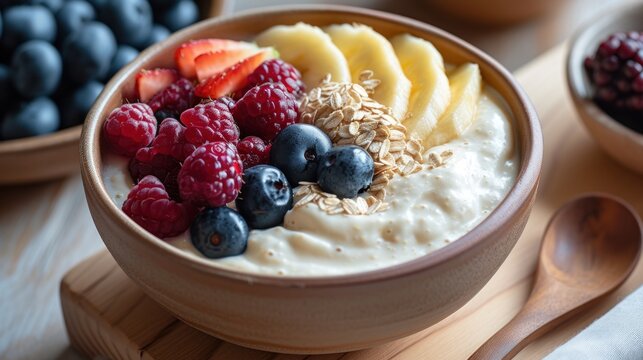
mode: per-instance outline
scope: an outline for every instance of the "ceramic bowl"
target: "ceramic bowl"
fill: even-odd
[[[623,7],[616,10],[607,12],[590,22],[577,33],[570,44],[566,65],[567,69],[567,84],[576,109],[583,123],[598,144],[612,157],[623,165],[643,175],[643,135],[632,130],[619,123],[595,104],[592,99],[593,87],[588,78],[583,66],[583,61],[585,57],[594,53],[601,41],[614,32],[623,31],[643,31],[643,25],[641,21],[643,17],[643,4]]]
[[[59,178],[72,173],[78,170],[79,157],[78,153],[79,143],[82,125],[78,125],[49,134],[41,136],[0,141],[0,185],[4,185],[36,182]],[[217,16],[231,11],[231,0],[200,0],[199,6],[204,18]]]
[[[81,145],[83,182],[90,210],[98,230],[107,247],[123,270],[153,298],[189,325],[230,342],[253,348],[288,353],[328,353],[366,348],[414,333],[438,322],[462,306],[481,289],[504,261],[523,230],[534,200],[539,179],[543,149],[540,126],[535,112],[525,94],[507,70],[481,51],[444,31],[414,20],[381,12],[340,6],[300,6],[256,10],[226,18],[209,20],[188,28],[142,54],[138,59],[110,81],[88,116],[83,133]],[[514,116],[521,163],[518,180],[506,197],[488,218],[460,239],[433,253],[396,266],[351,275],[309,278],[288,278],[247,274],[217,268],[210,261],[185,253],[149,234],[131,220],[111,201],[101,178],[101,152],[100,131],[107,114],[121,103],[122,90],[132,83],[135,74],[142,68],[171,65],[174,49],[186,40],[211,37],[250,40],[261,31],[278,24],[293,24],[301,21],[320,26],[336,23],[364,23],[387,36],[406,32],[430,40],[451,64],[472,61],[479,64],[485,81],[503,95]]]

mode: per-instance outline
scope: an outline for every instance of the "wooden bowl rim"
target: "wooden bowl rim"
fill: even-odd
[[[339,287],[378,282],[406,276],[440,265],[473,248],[484,245],[485,240],[493,238],[499,229],[511,227],[510,218],[527,203],[539,180],[543,153],[543,143],[540,125],[536,112],[520,85],[513,78],[510,72],[488,55],[462,40],[434,26],[401,16],[374,10],[338,5],[298,5],[269,7],[245,11],[231,16],[203,21],[181,31],[162,42],[146,50],[134,61],[117,73],[106,86],[90,111],[81,136],[81,172],[86,192],[91,192],[97,206],[116,221],[131,238],[142,242],[154,258],[173,262],[199,272],[224,279],[239,285],[299,288],[316,288]],[[162,47],[182,37],[225,22],[243,22],[259,16],[264,17],[283,12],[294,13],[336,13],[372,18],[376,20],[396,23],[422,33],[427,33],[463,49],[495,71],[512,91],[527,122],[524,149],[521,160],[520,169],[516,182],[498,206],[479,224],[456,241],[442,248],[418,258],[388,267],[353,274],[313,277],[283,277],[245,273],[216,266],[211,260],[199,258],[169,244],[147,232],[124,214],[113,202],[105,189],[96,160],[101,156],[99,149],[99,125],[102,116],[112,109],[103,109],[117,89],[125,83],[139,64],[150,58]]]
[[[54,132],[49,134],[15,139],[0,141],[0,156],[11,154],[32,152],[41,151],[52,148],[59,147],[79,141],[81,135],[82,125],[77,125]]]
[[[582,62],[585,56],[595,50],[582,47],[589,41],[595,31],[601,32],[604,27],[617,22],[623,17],[635,12],[643,13],[643,4],[629,4],[624,6],[618,6],[595,17],[580,27],[572,37],[569,43],[565,66],[567,87],[577,110],[583,114],[582,119],[588,119],[600,125],[603,129],[617,134],[643,147],[643,135],[627,127],[616,120],[594,103],[590,96],[590,85],[587,81]]]

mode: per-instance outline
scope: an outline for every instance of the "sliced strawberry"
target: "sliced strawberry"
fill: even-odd
[[[184,43],[177,48],[175,52],[175,62],[178,69],[182,76],[192,79],[196,78],[195,59],[200,55],[206,53],[224,49],[244,48],[252,45],[248,43],[224,39],[201,39],[199,40],[194,40]]]
[[[268,48],[260,51],[252,56],[248,57],[201,83],[195,89],[195,93],[198,97],[216,99],[234,92],[241,89],[246,85],[248,76],[264,61],[275,57],[275,50]]]
[[[142,69],[136,76],[135,87],[141,102],[146,102],[152,98],[156,94],[162,91],[180,78],[180,77],[177,71],[173,69],[161,68],[149,70]]]
[[[248,48],[227,49],[223,49],[199,55],[195,60],[195,67],[198,80],[202,81],[219,73],[238,62],[258,52],[257,48],[253,46]]]

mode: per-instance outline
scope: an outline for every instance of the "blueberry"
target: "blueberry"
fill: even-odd
[[[56,24],[55,19],[51,12],[46,8],[42,6],[34,6],[22,5],[8,8],[3,15],[3,21],[4,23],[2,41],[4,47],[4,51],[12,51],[21,44],[30,40],[43,40],[49,42],[53,42],[56,37]]]
[[[170,31],[163,26],[155,23],[150,34],[150,35],[146,41],[139,45],[139,49],[143,50],[144,49],[165,39],[170,36]]]
[[[88,23],[95,19],[96,15],[93,6],[87,2],[82,0],[70,0],[64,4],[62,8],[56,14],[56,18],[58,30],[58,37],[61,42],[65,39],[67,35],[76,31]]]
[[[173,4],[159,14],[158,18],[158,22],[167,27],[171,32],[175,32],[196,22],[199,17],[199,11],[197,5],[191,0],[182,0]]]
[[[145,42],[148,38],[152,29],[152,11],[147,0],[108,0],[100,7],[99,18],[112,29],[118,43],[124,44],[136,47]]]
[[[235,211],[227,207],[219,207],[217,208],[208,208],[201,212],[192,223],[190,230],[190,236],[192,244],[205,256],[209,258],[220,258],[238,255],[245,251],[249,234],[248,226],[241,215]]]
[[[157,111],[154,115],[157,120],[157,122],[160,126],[160,123],[164,120],[168,118],[177,118],[176,114],[173,112],[161,109],[162,110]]]
[[[28,102],[21,104],[17,110],[8,113],[5,117],[1,131],[3,138],[10,139],[41,135],[50,133],[58,129],[60,123],[58,110],[54,102],[45,97],[39,97]]]
[[[119,70],[130,62],[139,55],[139,51],[127,45],[119,45],[114,56],[113,57],[110,64],[109,70],[104,78],[105,81],[107,81],[116,74]]]
[[[349,145],[334,147],[322,156],[317,170],[318,178],[318,183],[323,191],[337,195],[340,198],[354,198],[359,194],[365,192],[370,187],[374,172],[374,165],[372,157],[365,150],[358,146]]]
[[[61,127],[65,128],[83,123],[87,113],[102,90],[103,88],[103,84],[96,81],[90,81],[66,95],[60,103],[61,113]]]
[[[243,177],[243,184],[238,197],[235,202],[237,209],[244,218],[250,227],[254,229],[264,229],[280,225],[283,221],[286,212],[292,208],[293,200],[292,190],[284,174],[278,169],[272,166],[266,165],[258,165],[244,171]]]
[[[6,108],[10,107],[11,101],[14,95],[14,92],[12,83],[11,72],[8,66],[0,63],[0,111],[4,111]]]
[[[90,22],[68,36],[63,43],[62,53],[66,79],[67,78],[79,84],[85,83],[90,80],[103,78],[107,73],[109,69],[111,61],[116,51],[116,42],[112,33],[106,25],[98,22]]]
[[[293,124],[281,131],[274,140],[270,153],[270,163],[284,172],[290,184],[296,186],[302,181],[306,181],[315,182],[317,178],[317,168],[320,156],[327,152],[332,146],[332,142],[324,132],[315,126],[306,124]]]
[[[29,98],[50,95],[55,91],[60,81],[62,73],[62,63],[61,58],[57,50],[49,43],[39,40],[33,40],[19,46],[12,58],[12,63],[11,68],[14,87],[22,96]]]
[[[23,4],[32,5],[41,5],[45,7],[49,10],[54,14],[62,7],[65,0],[28,0],[24,1],[24,0],[22,2]]]
[[[102,8],[109,0],[87,0],[87,2],[91,4],[98,13]]]

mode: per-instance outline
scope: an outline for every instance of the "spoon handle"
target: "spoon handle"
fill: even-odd
[[[574,298],[574,296],[568,297],[570,290],[555,283],[548,286],[550,287],[536,285],[527,302],[522,309],[514,318],[483,344],[477,351],[470,356],[469,360],[511,359],[532,341],[536,339],[575,313],[585,301],[581,301],[580,304],[568,301],[569,298]]]

